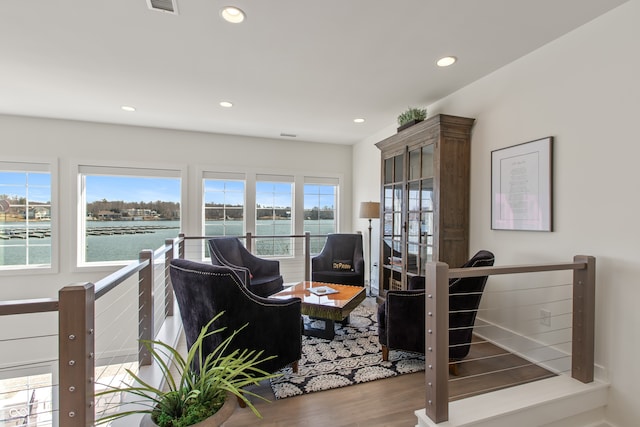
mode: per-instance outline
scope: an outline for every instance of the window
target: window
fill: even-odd
[[[252,234],[252,252],[258,256],[289,257],[294,258],[301,255],[304,247],[303,239],[277,236],[301,235],[306,232],[317,237],[311,237],[311,251],[315,254],[319,253],[324,245],[326,234],[338,232],[338,216],[339,178],[333,177],[294,175],[284,175],[244,172],[217,172],[204,170],[202,174],[202,193],[203,231],[205,236],[239,236],[244,243],[243,237],[247,232]],[[205,243],[202,248],[205,259],[209,256],[208,247]]]
[[[292,211],[293,199],[293,177],[270,175],[258,175],[256,181],[256,236],[265,236],[292,235],[293,231]],[[293,240],[289,238],[258,238],[256,242],[255,253],[260,256],[293,256]]]
[[[139,252],[144,249],[156,249],[164,245],[166,239],[176,237],[180,230],[180,191],[181,183],[179,171],[80,166],[81,188],[83,197],[81,223],[79,260],[80,264],[135,260],[139,258]]]
[[[244,234],[245,204],[245,182],[241,179],[208,179],[204,178],[204,212],[205,228],[204,233],[208,236],[240,236]]]
[[[309,232],[312,236],[317,235],[324,235],[337,232],[337,183],[321,183],[329,181],[319,178],[306,178],[305,181],[310,183],[305,183],[304,190],[304,231]],[[315,254],[319,253],[324,245],[326,238],[322,237],[312,237],[310,242],[311,246],[311,253]]]
[[[51,224],[52,206],[51,167],[47,164],[40,164],[9,162],[0,162],[0,270],[51,267],[52,263],[52,228]]]

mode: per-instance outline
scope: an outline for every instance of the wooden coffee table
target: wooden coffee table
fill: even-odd
[[[306,315],[323,320],[325,325],[324,329],[305,327],[304,332],[305,335],[318,337],[330,340],[334,338],[335,334],[335,321],[339,321],[345,324],[348,322],[349,315],[353,309],[357,307],[366,297],[365,287],[306,281],[303,281],[270,296],[270,298],[285,299],[293,297],[299,297],[302,301],[301,312]],[[338,292],[335,293],[318,295],[313,293],[310,288],[327,287]]]

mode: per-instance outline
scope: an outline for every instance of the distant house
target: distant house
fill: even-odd
[[[36,220],[46,220],[50,219],[50,209],[42,207],[40,208],[33,209],[35,210],[35,214],[34,215]]]
[[[100,220],[120,220],[122,219],[122,215],[120,212],[108,211],[99,211],[97,215],[97,219]]]
[[[39,207],[33,208],[27,211],[22,213],[22,217],[26,219],[45,220],[50,219],[50,209],[43,207]]]
[[[128,215],[137,219],[155,218],[159,217],[159,214],[154,210],[149,209],[131,208],[132,209],[127,209],[126,211]]]

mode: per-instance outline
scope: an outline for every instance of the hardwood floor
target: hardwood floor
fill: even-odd
[[[271,401],[251,400],[264,418],[258,419],[249,408],[237,408],[232,416],[223,426],[230,427],[259,425],[264,426],[299,426],[303,427],[322,426],[350,427],[361,426],[415,426],[417,421],[414,411],[426,407],[424,371],[347,387],[276,400],[268,381],[251,390]],[[480,349],[474,354],[480,358],[489,354],[500,354],[498,357],[473,361],[461,364],[458,377],[450,376],[449,388],[451,401],[552,376],[555,375],[518,357],[507,353],[489,343],[481,343],[473,347]]]
[[[301,396],[276,400],[268,380],[250,390],[268,401],[257,398],[250,399],[263,418],[259,418],[248,408],[237,408],[223,427],[253,426],[340,427],[415,426],[417,421],[414,411],[426,407],[426,396],[424,371],[337,389],[311,393]],[[490,343],[475,339],[467,358],[459,364],[458,376],[450,376],[449,387],[450,401],[549,377],[555,375]],[[186,344],[182,335],[178,348],[182,353],[186,353]],[[368,297],[363,304],[375,307],[375,299]]]
[[[298,427],[329,426],[335,427],[378,426],[415,426],[417,421],[414,411],[426,407],[426,396],[424,371],[342,388],[312,393],[280,400],[276,400],[268,381],[251,390],[270,401],[265,401],[255,398],[251,401],[263,417],[258,419],[249,408],[237,408],[231,418],[222,425],[226,427],[249,426],[294,426]],[[552,376],[553,374],[491,344],[476,339],[466,360],[459,364],[459,373],[457,377],[450,376],[449,387],[451,401]],[[363,304],[375,307],[375,298],[367,298]]]
[[[425,408],[424,372],[420,372],[348,387],[314,393],[275,401],[269,383],[261,384],[261,388],[253,390],[265,397],[271,396],[272,402],[251,400],[264,418],[258,419],[249,408],[237,408],[231,418],[223,424],[224,427],[245,426],[297,426],[302,427],[323,426],[414,426],[416,422],[415,409]]]

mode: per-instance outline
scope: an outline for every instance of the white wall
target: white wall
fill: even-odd
[[[380,231],[380,219],[373,219],[371,223],[372,228],[371,235],[371,268],[369,268],[368,250],[369,240],[369,220],[358,218],[360,203],[370,201],[381,202],[380,185],[381,161],[379,149],[371,149],[374,143],[384,138],[374,135],[363,142],[353,146],[353,191],[354,197],[352,205],[353,213],[353,230],[362,231],[367,272],[365,277],[369,280],[370,272],[373,279],[371,283],[372,289],[378,289],[377,264],[379,259]]]
[[[608,369],[611,383],[610,398],[605,415],[611,424],[619,426],[637,425],[640,418],[640,407],[637,403],[640,393],[639,340],[640,311],[636,307],[640,298],[640,270],[637,217],[640,210],[637,185],[640,180],[640,148],[637,125],[640,101],[640,0],[632,0],[615,10],[428,107],[429,115],[443,113],[476,118],[472,139],[470,253],[485,247],[496,253],[496,263],[501,265],[563,261],[569,261],[576,253],[597,256],[596,362]],[[491,231],[490,226],[490,154],[493,150],[548,136],[554,136],[554,232]],[[377,188],[380,176],[360,165],[360,158],[370,159],[362,153],[378,151],[368,139],[357,145],[354,151],[354,170],[361,170],[364,175],[353,182],[356,196],[365,188]],[[465,66],[462,57],[456,68]],[[393,134],[391,125],[386,131]]]
[[[102,163],[147,166],[154,165],[186,170],[186,192],[183,196],[182,215],[184,232],[193,235],[201,235],[201,226],[198,221],[200,208],[196,203],[200,189],[197,171],[205,168],[209,170],[269,172],[312,175],[333,174],[341,176],[344,184],[340,196],[340,213],[343,220],[340,225],[342,232],[351,232],[352,200],[351,168],[352,164],[352,150],[350,146],[301,142],[137,127],[0,115],[0,138],[2,160],[26,160],[41,159],[58,161],[59,167],[59,221],[61,240],[59,244],[59,271],[54,274],[40,275],[0,274],[0,300],[43,297],[55,297],[58,289],[66,284],[82,281],[95,281],[114,269],[93,269],[83,272],[74,272],[75,264],[71,250],[75,243],[76,225],[74,218],[76,173],[73,166],[74,162]]]

